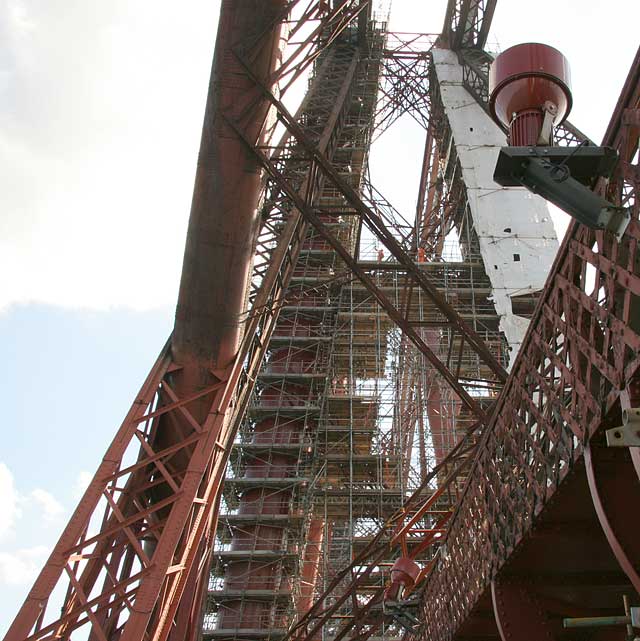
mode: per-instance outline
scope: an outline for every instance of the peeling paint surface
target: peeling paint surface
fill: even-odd
[[[449,50],[433,49],[433,58],[440,85],[442,101],[449,121],[468,196],[469,205],[486,271],[491,283],[494,303],[500,319],[500,326],[511,348],[510,367],[513,362],[528,326],[528,320],[513,313],[511,297],[531,293],[542,289],[559,246],[551,216],[544,200],[522,188],[504,188],[493,181],[492,177],[500,148],[506,144],[505,135],[462,85],[462,68],[455,53]]]

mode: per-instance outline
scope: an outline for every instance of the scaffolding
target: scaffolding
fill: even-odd
[[[385,589],[396,554],[392,547],[358,585],[355,601],[340,603],[335,599],[362,569],[352,564],[411,497],[430,501],[430,510],[415,524],[433,543],[425,546],[425,536],[412,536],[403,542],[405,550],[420,549],[417,559],[426,568],[432,560],[445,524],[457,502],[464,476],[440,489],[444,475],[429,476],[477,423],[477,416],[395,323],[373,293],[354,274],[323,235],[307,224],[274,332],[228,466],[204,617],[203,636],[214,639],[281,639],[320,597],[332,614],[322,629],[322,638],[331,641],[357,608]],[[418,62],[409,72],[421,82],[428,82],[430,37],[387,39],[386,24],[373,18],[366,29],[351,27],[316,59],[308,93],[295,119],[317,145],[323,141],[335,171],[384,220],[400,246],[412,256],[413,264],[472,329],[504,368],[509,363],[509,351],[492,298],[492,287],[481,256],[455,148],[434,82],[427,101],[432,116],[426,121],[431,155],[425,159],[425,199],[415,225],[403,218],[370,184],[367,165],[371,140],[396,119],[397,101],[379,90],[381,77],[408,71],[385,61],[405,45]],[[480,408],[487,408],[500,390],[491,367],[417,284],[407,265],[383,254],[378,242],[336,184],[315,175],[299,144],[288,136],[272,153],[286,178],[302,190],[315,180],[313,208],[323,223],[440,360],[448,366]],[[292,207],[275,183],[266,182],[264,210],[284,211],[278,227],[284,229]],[[398,639],[404,633],[401,624],[385,623],[375,638]],[[336,115],[335,105],[342,94],[345,107]]]
[[[475,421],[449,386],[403,334],[369,290],[358,281],[325,238],[308,225],[246,417],[240,427],[227,472],[203,626],[205,639],[279,639],[371,541],[386,521],[399,511]],[[385,48],[385,23],[370,21],[365,49],[357,29],[349,30],[317,59],[308,94],[296,119],[317,142],[325,137],[337,95],[348,92],[344,110],[331,124],[330,158],[339,175],[385,218],[399,243],[413,254],[415,262],[504,364],[509,357],[491,298],[491,288],[463,207],[448,219],[436,252],[411,247],[411,227],[369,183],[367,164],[371,139],[388,109],[377,95]],[[457,373],[470,393],[485,407],[496,394],[487,365],[448,325],[447,319],[413,284],[405,265],[384,256],[342,193],[334,184],[319,182],[313,206],[325,224],[381,290],[418,330],[423,340],[445,363],[456,353]],[[442,210],[446,195],[460,189],[455,157],[445,136],[439,135],[441,150],[434,173],[437,197],[432,206]],[[290,179],[303,187],[309,168],[295,143],[285,136],[285,144],[273,152]],[[458,495],[455,487],[439,498],[421,525],[437,534],[437,523],[451,512]],[[387,585],[394,558],[390,552],[360,588],[362,599]],[[323,630],[323,638],[332,639],[342,618],[351,616],[353,604],[345,604]],[[287,208],[276,185],[267,185],[264,209]],[[426,498],[435,491],[437,482],[421,488]],[[393,639],[399,631],[393,624],[383,634]],[[427,564],[434,553],[430,548],[420,560]],[[344,80],[355,63],[350,83]]]
[[[378,461],[368,445],[373,437],[373,414],[377,409],[375,397],[356,389],[338,348],[345,320],[341,320],[346,270],[325,240],[309,227],[306,231],[245,420],[241,425],[227,473],[202,632],[207,638],[279,638],[315,596],[322,548],[333,532],[333,518],[343,519],[344,498],[334,501],[344,491],[344,466],[352,470],[356,460],[364,472]],[[366,27],[364,42],[362,28],[349,28],[317,59],[309,90],[297,120],[316,141],[323,140],[335,166],[356,190],[362,181],[374,112],[385,25],[372,20]],[[320,184],[313,202],[324,222],[353,253],[357,247],[359,227],[356,217],[349,215],[341,193]],[[285,136],[286,148],[274,152],[290,178],[300,186],[312,179],[294,144]],[[267,184],[264,208],[282,207],[282,198],[276,186]],[[337,115],[334,108],[341,95],[345,106]],[[364,515],[370,513],[364,502],[359,511]],[[360,490],[365,503],[370,490]]]
[[[219,85],[248,82],[237,110],[213,109],[237,153],[231,176],[249,175],[255,197],[244,210],[259,219],[243,247],[249,257],[215,283],[223,297],[234,274],[237,304],[222,308],[232,316],[232,338],[203,335],[197,344],[210,347],[212,337],[232,352],[242,330],[233,360],[175,359],[173,338],[165,346],[10,631],[11,639],[67,637],[88,623],[91,639],[123,638],[320,641],[397,641],[409,634],[443,638],[486,621],[489,588],[498,624],[504,609],[500,595],[517,593],[531,604],[546,593],[512,580],[521,571],[503,573],[517,545],[520,570],[537,570],[543,544],[526,537],[542,517],[557,549],[549,562],[554,580],[578,569],[594,574],[562,549],[581,523],[589,540],[605,526],[614,555],[604,541],[596,547],[616,593],[624,588],[615,559],[629,561],[610,527],[626,506],[593,516],[587,486],[596,505],[635,478],[634,460],[621,450],[604,450],[595,433],[635,407],[638,388],[633,275],[638,229],[619,239],[573,224],[544,293],[539,296],[556,241],[541,198],[496,188],[491,171],[504,134],[487,120],[487,69],[492,57],[483,51],[495,2],[450,2],[439,43],[429,34],[387,34],[386,21],[366,0],[313,0],[309,3],[251,3],[222,15],[261,18],[242,26],[239,42],[218,46],[215,60],[233,60]],[[425,130],[426,141],[415,220],[409,222],[371,184],[368,165],[371,143],[407,113]],[[627,116],[639,103],[637,58],[604,141],[621,151],[622,168],[607,189],[617,203],[636,205],[628,169],[637,157],[637,129]],[[312,67],[305,99],[293,116],[281,100]],[[556,142],[584,144],[586,138],[566,122],[556,131]],[[575,600],[573,585],[549,610],[556,616]],[[576,515],[567,522],[555,494],[561,486]],[[217,246],[204,239],[217,258],[228,250],[226,230]],[[229,156],[215,146],[200,159],[226,162]],[[226,198],[235,201],[238,182],[222,179]],[[66,593],[59,616],[49,599],[54,590]],[[195,292],[195,307],[219,303]],[[607,430],[606,438],[620,438],[624,427]],[[613,460],[623,476],[606,473]],[[206,330],[219,327],[202,313]],[[205,161],[197,170],[214,177]],[[217,269],[200,269],[215,281]],[[601,594],[601,579],[588,589]],[[230,227],[225,205],[219,217]]]

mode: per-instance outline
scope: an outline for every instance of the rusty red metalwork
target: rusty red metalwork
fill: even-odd
[[[491,585],[491,593],[496,622],[502,641],[532,641],[536,640],[547,641],[554,641],[555,637],[554,630],[547,619],[543,608],[536,596],[530,592],[524,584],[511,581],[494,581]]]
[[[174,337],[165,347],[105,455],[101,465],[8,632],[7,640],[68,638],[75,630],[87,626],[91,641],[176,638],[193,639],[201,632],[200,605],[206,581],[223,475],[237,425],[247,405],[271,333],[305,233],[299,217],[288,217],[273,243],[258,227],[255,210],[261,183],[260,170],[221,118],[226,113],[254,142],[267,141],[269,107],[253,78],[269,83],[288,74],[295,78],[321,51],[319,33],[330,41],[366,8],[366,3],[346,2],[330,9],[322,2],[308,2],[304,15],[320,24],[285,61],[280,60],[280,25],[294,6],[302,3],[244,1],[224,4],[206,114]],[[266,262],[254,264],[250,302],[256,312],[247,321],[242,318],[256,234]],[[55,586],[66,594],[61,613],[48,603]],[[253,73],[247,76],[232,62],[241,49]],[[191,604],[177,611],[184,594]]]
[[[584,454],[588,484],[598,519],[610,546],[619,564],[631,581],[636,591],[640,593],[640,541],[637,532],[637,519],[630,517],[631,507],[640,501],[640,485],[631,456],[631,448],[608,448],[597,442],[592,442],[586,447]]]
[[[256,400],[264,414],[254,425],[251,445],[260,446],[259,453],[243,454],[243,480],[246,488],[239,498],[238,514],[245,519],[243,527],[234,529],[230,538],[230,549],[238,556],[227,563],[221,592],[228,595],[218,612],[217,633],[232,636],[236,630],[268,630],[272,627],[287,627],[286,618],[269,599],[247,599],[246,594],[261,592],[268,594],[286,593],[294,588],[284,572],[283,564],[275,560],[265,563],[263,555],[285,547],[293,497],[293,483],[283,486],[269,484],[296,476],[298,454],[297,450],[279,451],[277,446],[298,444],[306,430],[317,431],[317,417],[281,415],[279,408],[303,408],[313,401],[313,379],[302,378],[292,381],[286,374],[312,375],[322,370],[318,350],[312,346],[297,347],[292,343],[269,351],[267,367],[271,375],[282,374],[284,379],[263,388]],[[353,46],[334,47],[317,71],[306,100],[305,117],[314,121],[318,130],[318,145],[331,156],[335,149],[345,114],[349,110],[359,53]],[[310,606],[317,579],[324,526],[323,519],[314,519],[311,524],[299,579],[301,588],[296,607],[303,612]],[[281,341],[288,338],[309,336],[320,329],[309,318],[279,319],[273,334]],[[310,162],[304,180],[293,188],[312,201],[320,195],[322,180],[314,179]],[[298,287],[292,287],[283,292],[289,304],[302,295]],[[308,250],[314,240],[302,231],[300,248]],[[307,265],[298,262],[291,273],[298,276],[306,271]],[[293,220],[302,223],[301,215],[294,210],[288,214],[288,224]],[[299,180],[300,166],[296,175],[289,178],[294,183]],[[302,224],[301,229],[306,230],[308,225]]]
[[[225,4],[220,16],[214,66],[205,111],[176,315],[172,344],[173,353],[178,362],[197,361],[201,370],[224,368],[231,363],[237,351],[241,327],[238,316],[244,311],[244,299],[251,268],[254,243],[258,225],[257,206],[260,193],[261,172],[258,164],[247,158],[244,148],[221,115],[225,114],[240,122],[247,136],[261,145],[265,143],[268,133],[265,126],[269,103],[261,98],[255,85],[230,53],[237,45],[255,39],[256,34],[268,30],[251,53],[253,72],[268,83],[279,63],[280,49],[280,15],[287,4],[282,0],[272,0],[268,2]],[[275,20],[277,26],[269,28]]]
[[[637,160],[638,130],[625,124],[640,106],[640,50],[634,61],[603,142],[620,150],[621,159],[616,178],[609,187],[598,186],[619,204],[632,208],[634,221],[619,244],[612,235],[587,229],[576,223],[570,227],[551,272],[517,360],[501,396],[489,430],[485,432],[465,492],[453,518],[446,538],[447,555],[440,555],[427,578],[422,609],[425,625],[421,638],[437,640],[451,639],[472,617],[491,581],[502,571],[518,546],[525,551],[534,549],[533,527],[548,514],[553,515],[554,502],[561,501],[564,487],[585,497],[586,483],[582,469],[585,449],[596,445],[627,384],[636,374],[640,361],[640,344],[635,307],[640,290],[640,278],[635,257],[640,239]],[[585,507],[584,517],[593,518],[593,510]],[[597,524],[591,536],[602,537]],[[632,584],[635,577],[629,572],[627,581]],[[556,565],[561,563],[557,555],[552,555]]]
[[[151,630],[153,640],[168,638],[184,588],[198,600],[202,587],[191,570],[203,551],[200,544],[213,522],[231,435],[229,413],[243,366],[234,360],[240,334],[239,324],[250,267],[260,180],[259,167],[247,168],[242,146],[226,132],[220,114],[231,109],[238,117],[243,114],[248,136],[262,140],[269,104],[256,95],[251,80],[231,84],[228,79],[239,76],[238,69],[227,63],[232,45],[252,40],[255,46],[254,71],[267,82],[278,62],[281,25],[285,3],[278,1],[266,3],[245,2],[223,5],[212,81],[209,91],[174,335],[106,454],[102,464],[7,634],[8,639],[43,638],[52,634],[66,636],[88,622],[92,639],[102,640],[116,635],[123,640],[140,639]],[[66,588],[62,614],[49,622],[44,615],[50,595],[58,582]],[[198,631],[193,620],[177,633],[191,638]],[[242,184],[242,199],[235,191],[239,180]],[[217,279],[221,273],[228,276],[226,283]],[[140,450],[132,460],[131,448]]]
[[[394,554],[404,559],[406,564],[411,565],[412,587],[421,583],[431,567],[430,562],[421,565],[421,572],[415,577],[411,563],[415,559],[428,558],[431,551],[441,543],[452,508],[458,502],[462,486],[461,479],[465,478],[476,446],[479,424],[475,424],[443,460],[424,476],[422,484],[407,501],[406,505],[390,517],[369,543],[354,559],[350,565],[340,570],[306,613],[291,630],[289,637],[298,641],[316,638],[322,629],[340,610],[346,602],[353,601],[352,613],[337,631],[336,639],[342,639],[360,626],[366,626],[367,633],[359,631],[357,636],[364,639],[374,634],[387,619],[381,607],[386,597],[387,587],[378,588],[362,603],[357,598],[358,593],[383,561]],[[434,491],[426,491],[433,484],[438,485]]]
[[[427,275],[417,267],[414,260],[400,244],[377,214],[365,205],[358,193],[341,178],[324,155],[315,147],[284,105],[265,87],[264,92],[277,109],[282,122],[333,184],[337,187],[357,213],[390,252],[407,273],[460,334],[460,340],[476,353],[497,383],[505,380],[506,372],[479,335],[465,322],[454,308],[430,281]],[[452,387],[465,404],[482,420],[486,420],[485,412],[469,394],[457,378],[456,367],[449,362],[443,363],[359,265],[352,255],[330,231],[305,200],[297,195],[267,156],[263,153],[245,137],[241,130],[237,129],[238,135],[244,137],[247,147],[252,150],[270,176],[292,200],[296,207],[337,252],[353,273],[374,295],[382,307],[425,356],[433,366]]]
[[[441,36],[441,40],[443,45],[454,50],[465,49],[477,49],[482,50],[485,46],[493,16],[498,0],[449,0],[447,7]]]
[[[635,380],[640,362],[636,302],[640,292],[640,277],[636,264],[637,243],[640,239],[637,164],[638,142],[637,111],[640,104],[640,54],[639,50],[604,141],[622,152],[617,175],[607,191],[621,205],[632,207],[635,221],[620,244],[610,235],[573,224],[562,247],[520,353],[488,429],[482,437],[462,498],[451,520],[441,525],[446,535],[434,559],[425,568],[421,593],[421,629],[415,632],[418,638],[438,641],[471,634],[503,638],[527,635],[530,630],[506,631],[506,627],[526,613],[532,629],[545,636],[557,633],[560,616],[608,613],[620,606],[616,599],[636,583],[638,518],[625,500],[633,502],[637,488],[633,451],[606,452],[602,448],[602,429],[620,420],[619,396]],[[331,585],[290,635],[299,641],[311,639],[347,599],[352,599],[383,554],[378,553],[388,540],[382,529],[375,545],[349,569],[356,577],[345,586]],[[380,612],[383,596],[377,592],[352,610],[352,617],[342,625],[336,639],[350,634],[364,640],[391,619]],[[414,549],[433,543],[433,534],[415,526],[424,511],[401,513],[396,537],[415,532]],[[594,450],[610,469],[585,473],[585,452]],[[497,600],[493,607],[486,600],[493,580]],[[530,583],[526,588],[519,582],[524,575]],[[570,128],[564,136],[575,136],[576,129]],[[603,598],[603,586],[608,586],[609,596]],[[406,555],[406,542],[399,554]],[[592,477],[590,494],[587,478]]]
[[[386,600],[412,599],[425,626],[412,630],[421,639],[449,641],[485,619],[482,637],[513,638],[513,620],[528,620],[536,637],[549,635],[548,622],[576,604],[548,580],[553,570],[579,575],[570,590],[605,586],[614,597],[638,582],[637,512],[627,519],[625,500],[640,468],[637,452],[604,450],[602,431],[619,422],[621,393],[634,398],[640,360],[638,241],[638,135],[640,128],[640,50],[603,142],[620,150],[620,164],[612,182],[595,186],[613,202],[633,209],[633,220],[622,240],[573,224],[565,239],[512,372],[492,408],[479,404],[460,375],[463,347],[478,359],[493,400],[506,378],[502,361],[432,283],[413,257],[419,246],[430,259],[439,255],[451,211],[465,192],[454,192],[441,201],[434,168],[439,162],[437,113],[428,124],[415,237],[410,248],[330,163],[353,65],[347,65],[317,138],[311,138],[271,89],[276,83],[287,90],[318,58],[355,21],[366,27],[368,2],[298,2],[243,0],[223,3],[214,74],[208,101],[174,335],[162,351],[46,565],[8,632],[7,641],[65,639],[84,626],[91,641],[194,640],[199,633],[199,608],[205,589],[223,475],[234,437],[274,331],[301,250],[312,225],[318,232],[310,242],[331,248],[478,419],[448,455],[440,444],[437,461],[416,491],[345,568],[338,569],[313,604],[323,520],[313,520],[301,569],[306,586],[297,600],[300,618],[288,635],[297,641],[314,640],[348,601],[352,609],[332,641],[350,636],[364,641],[389,620]],[[386,248],[405,275],[406,300],[400,306],[390,301],[372,277],[388,267],[361,263],[330,230],[328,217],[313,208],[314,195],[329,182],[361,221]],[[441,42],[459,51],[481,84],[486,58],[481,56],[496,0],[449,0]],[[434,106],[421,85],[429,75],[428,49],[418,53],[412,48],[421,36],[404,36],[407,56],[399,44],[389,55],[405,76],[417,81],[412,108],[404,107],[399,94],[390,94],[383,122],[392,122],[402,109],[419,113]],[[425,333],[408,322],[409,299],[413,290],[423,293],[453,331],[446,361],[436,356]],[[243,561],[229,569],[226,581],[240,589],[275,584],[275,572]],[[264,486],[243,495],[240,512],[287,516],[280,494],[275,512],[269,505],[274,493]],[[278,454],[247,466],[247,476],[267,479],[292,467],[291,455]],[[278,427],[268,419],[257,423],[254,440],[291,440],[300,430],[294,421]],[[304,371],[315,363],[312,353],[272,352],[271,367]],[[221,617],[222,626],[241,627],[261,618],[268,608],[238,606]],[[264,403],[295,402],[307,393],[305,386],[287,381],[276,394],[267,388],[259,396]],[[278,528],[254,525],[234,539],[235,546],[266,544]],[[281,60],[281,26],[293,8],[303,16],[287,31],[294,50]],[[392,586],[367,587],[367,580],[391,558],[399,558],[390,573]],[[57,585],[66,593],[61,613],[51,613],[49,599]],[[273,111],[286,129],[283,143],[272,148]],[[274,202],[267,216],[256,215],[261,192]],[[278,330],[293,335],[311,328],[282,322]],[[560,137],[573,142],[581,134],[566,123]],[[589,576],[581,562],[598,564],[598,579]],[[533,588],[520,582],[523,572],[539,583]],[[311,301],[314,293],[299,291],[300,300]],[[567,551],[568,533],[579,553]],[[365,28],[354,31],[360,45]],[[406,392],[403,407],[414,401]]]

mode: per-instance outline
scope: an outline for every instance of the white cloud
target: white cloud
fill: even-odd
[[[14,303],[35,301],[74,307],[106,308],[119,305],[145,309],[175,302],[180,269],[219,4],[208,0],[194,0],[188,12],[165,0],[155,3],[151,13],[145,0],[82,1],[52,0],[42,3],[20,0],[0,3],[0,156],[0,274],[0,309]]]
[[[13,585],[13,586],[29,584],[34,580],[42,566],[50,550],[45,546],[35,546],[35,547],[20,549],[10,553],[0,552],[0,584]]]
[[[26,1],[11,0],[0,5],[0,180],[1,207],[0,228],[0,310],[14,303],[34,301],[74,307],[106,308],[119,305],[145,309],[175,303],[207,84],[220,1],[192,0],[187,12],[168,0],[159,0],[149,13],[147,0]],[[640,7],[635,0],[624,0],[619,11],[601,12],[600,2],[585,0],[576,14],[571,3],[542,0],[544,7],[524,22],[510,3],[499,3],[493,30],[504,48],[518,40],[540,40],[561,45],[574,68],[575,123],[596,137],[602,132],[632,55]],[[412,0],[393,0],[392,29],[440,32],[446,1],[420,4]],[[387,165],[390,182],[398,186],[386,194],[411,216],[418,180],[400,164],[393,172]],[[574,36],[566,32],[559,43],[557,24],[571,22]],[[570,20],[548,20],[546,16],[558,11],[571,14]],[[405,207],[402,193],[413,194]],[[594,37],[600,42],[600,50],[593,49]],[[406,162],[419,166],[420,157]],[[619,21],[624,10],[629,19]]]
[[[29,496],[43,511],[43,518],[49,521],[54,520],[61,516],[64,512],[64,508],[60,502],[55,497],[45,490],[38,488],[32,490]]]
[[[36,488],[25,494],[20,493],[15,486],[13,474],[5,463],[0,462],[0,507],[0,542],[14,538],[16,526],[25,515],[50,522],[59,518],[64,514],[65,508],[52,494],[41,488]]]
[[[20,515],[19,496],[14,484],[13,476],[10,470],[4,463],[0,462],[0,541],[8,537]]]
[[[93,478],[93,474],[85,470],[81,470],[78,475],[74,484],[73,493],[73,498],[79,498],[83,495],[89,484]]]
[[[31,535],[37,533],[36,541],[55,537],[57,528],[42,528],[43,524],[61,524],[65,509],[61,503],[49,492],[39,487],[27,492],[21,492],[16,487],[12,472],[5,463],[0,462],[0,537],[1,548],[0,552],[0,585],[22,585],[32,580],[42,565],[50,549],[47,545],[37,545],[29,546]]]

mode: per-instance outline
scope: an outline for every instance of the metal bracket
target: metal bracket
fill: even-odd
[[[552,144],[553,129],[554,121],[558,113],[558,108],[552,101],[545,101],[543,108],[543,121],[537,144],[542,145],[551,146]]]
[[[622,414],[623,424],[622,426],[610,429],[605,432],[607,445],[610,447],[640,447],[640,407],[631,407],[623,409]]]
[[[418,601],[415,599],[404,601],[388,601],[383,604],[383,613],[389,616],[409,633],[414,633],[421,627],[421,621],[413,613],[417,611]]]
[[[495,182],[503,186],[523,186],[553,203],[583,224],[595,229],[605,229],[615,234],[617,240],[621,239],[631,219],[630,209],[616,206],[590,189],[593,180],[599,177],[607,178],[613,171],[618,161],[618,153],[609,148],[580,145],[574,148],[534,147],[505,147],[501,149],[493,176]]]
[[[613,232],[619,242],[621,240],[631,220],[630,208],[625,208],[610,206],[601,210],[598,220],[598,226]]]

